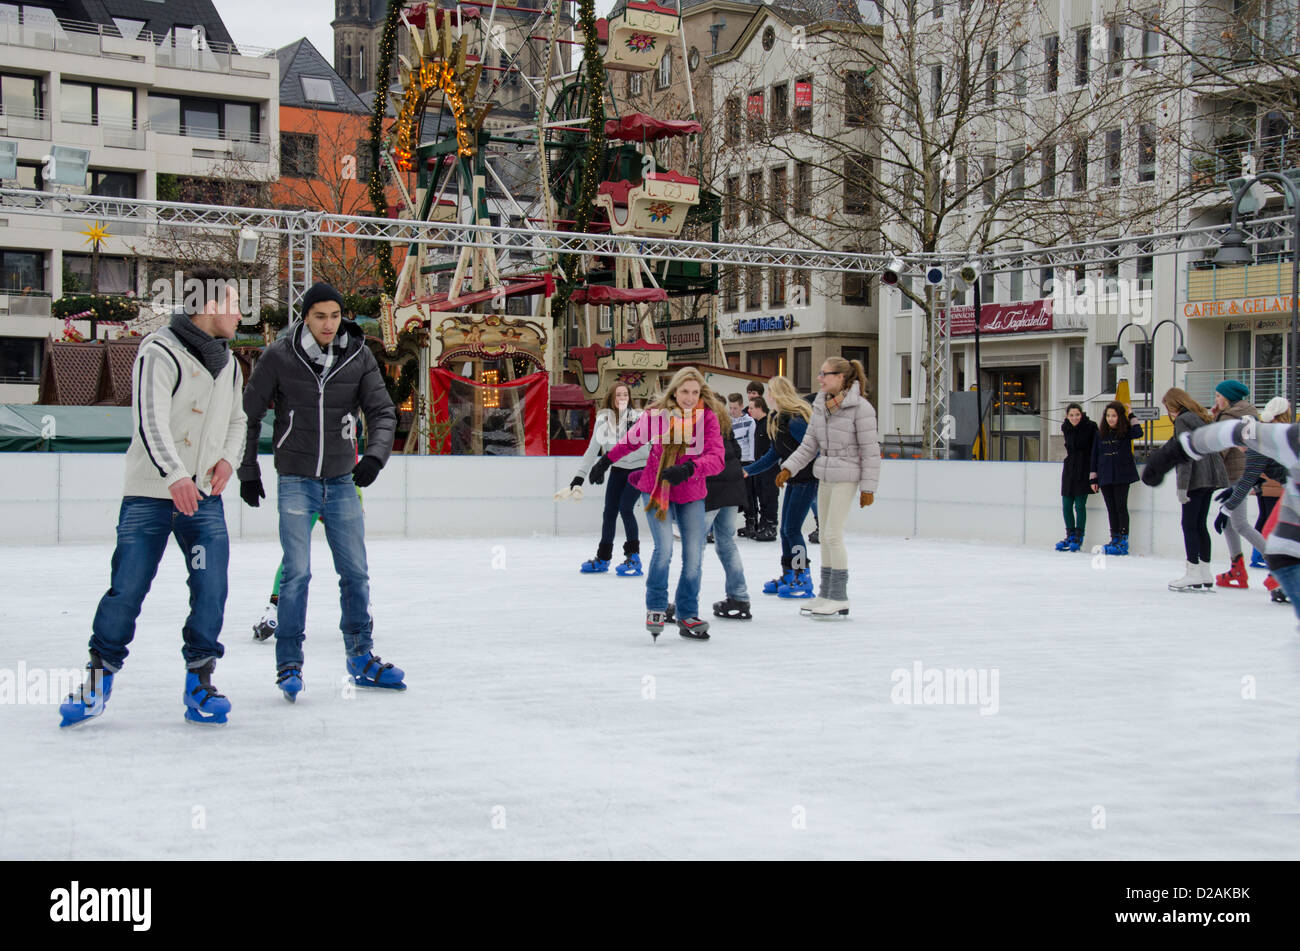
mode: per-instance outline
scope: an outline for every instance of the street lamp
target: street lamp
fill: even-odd
[[[1172,326],[1176,333],[1176,348],[1171,360],[1171,364],[1184,364],[1194,362],[1186,347],[1181,326],[1172,318],[1167,318],[1156,323],[1149,334],[1141,325],[1130,323],[1121,328],[1117,337],[1115,352],[1107,362],[1108,366],[1117,367],[1128,365],[1128,361],[1123,355],[1120,345],[1124,332],[1131,328],[1137,328],[1142,334],[1144,341],[1148,346],[1152,361],[1152,385],[1147,387],[1146,408],[1151,408],[1153,395],[1150,391],[1154,388],[1154,341],[1161,326],[1168,324]],[[1176,385],[1176,371],[1172,382]]]
[[[1297,350],[1300,346],[1300,245],[1300,187],[1290,176],[1277,172],[1265,171],[1243,181],[1234,179],[1234,197],[1231,209],[1231,225],[1213,259],[1215,265],[1250,264],[1254,256],[1246,244],[1246,234],[1238,227],[1241,202],[1255,183],[1268,182],[1281,186],[1292,212],[1292,234],[1291,238],[1292,270],[1291,321],[1288,344],[1288,381],[1287,394],[1292,406],[1296,405],[1297,392],[1300,388],[1297,378]]]

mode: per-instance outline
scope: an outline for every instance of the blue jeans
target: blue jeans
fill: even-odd
[[[725,574],[725,595],[740,601],[749,601],[743,569],[743,565],[735,535],[738,506],[728,506],[706,513],[705,531],[713,531],[716,552],[722,564]]]
[[[654,549],[647,575],[646,588],[646,610],[665,610],[668,603],[668,585],[674,539],[672,528],[674,521],[679,527],[682,538],[682,567],[674,598],[676,616],[680,619],[698,617],[698,598],[701,579],[702,556],[706,538],[704,500],[700,499],[689,503],[670,503],[668,516],[662,520],[653,515],[648,518]],[[648,504],[650,495],[642,493],[643,504]]]
[[[802,527],[811,506],[816,499],[819,485],[817,479],[804,482],[787,482],[784,488],[779,527],[782,549],[782,565],[787,568],[793,567],[799,570],[810,570],[811,566],[808,560],[808,550],[802,531]]]
[[[347,656],[363,656],[371,651],[373,623],[369,611],[369,589],[362,507],[351,473],[328,479],[283,475],[278,478],[279,531],[283,555],[276,638],[277,668],[303,664],[303,644],[310,571],[311,535],[315,515],[322,521],[339,578],[342,632]]]
[[[1279,583],[1290,601],[1299,618],[1300,616],[1300,564],[1295,564],[1270,572]]]
[[[183,627],[183,655],[188,668],[202,667],[210,658],[220,658],[225,652],[218,639],[222,627],[227,590],[229,543],[221,497],[217,496],[202,497],[193,516],[182,515],[171,500],[127,495],[122,499],[117,527],[117,544],[112,558],[110,588],[101,599],[94,618],[89,648],[103,659],[105,668],[115,672],[125,661],[142,605],[151,585],[170,536],[174,537],[182,552],[188,574],[190,612]]]

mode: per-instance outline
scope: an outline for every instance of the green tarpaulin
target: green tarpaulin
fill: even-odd
[[[20,404],[0,404],[0,451],[107,452],[125,452],[130,444],[133,430],[133,409],[129,407],[107,406],[67,406]],[[268,453],[272,451],[273,410],[263,419],[258,452]]]

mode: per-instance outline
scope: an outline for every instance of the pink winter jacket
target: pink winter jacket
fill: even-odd
[[[689,460],[695,464],[694,472],[683,482],[670,488],[669,499],[673,503],[686,503],[706,498],[707,493],[706,478],[721,473],[725,466],[725,453],[717,418],[711,410],[705,409],[703,413],[702,439],[697,439],[697,445],[687,447],[678,460],[679,464]],[[659,432],[667,428],[668,421],[663,411],[649,410],[644,412],[636,423],[607,454],[612,463],[647,443]],[[645,494],[652,492],[663,449],[662,443],[652,442],[646,466],[629,476],[629,483]]]

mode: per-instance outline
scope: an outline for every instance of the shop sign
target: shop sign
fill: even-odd
[[[1002,334],[1050,331],[1054,329],[1052,300],[1049,298],[1012,304],[986,304],[981,306],[980,323],[980,334]],[[970,335],[975,333],[974,305],[960,305],[950,308],[951,322],[950,332],[953,336]]]
[[[792,330],[796,325],[793,314],[784,314],[784,315],[736,319],[733,323],[733,331],[737,334],[748,334],[772,332],[781,332]]]
[[[798,81],[795,85],[795,107],[812,107],[812,85],[811,81]]]
[[[1186,302],[1183,307],[1184,317],[1230,317],[1246,315],[1277,313],[1289,313],[1292,309],[1292,296],[1266,296],[1208,301]]]
[[[707,339],[707,324],[703,321],[672,322],[664,327],[667,333],[667,341],[669,352],[673,357],[708,354],[709,350]]]

